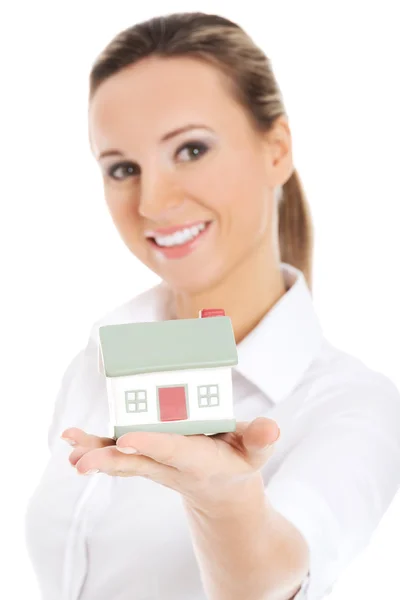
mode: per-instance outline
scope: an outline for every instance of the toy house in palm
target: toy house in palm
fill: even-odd
[[[106,325],[99,328],[99,369],[106,379],[112,437],[116,439],[125,433],[133,431],[154,431],[179,433],[184,435],[197,434],[212,434],[235,431],[236,423],[233,412],[232,389],[232,367],[238,363],[237,350],[231,321],[220,308],[200,311],[199,318]]]

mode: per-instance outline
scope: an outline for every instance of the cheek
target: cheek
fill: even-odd
[[[122,193],[114,194],[111,193],[106,196],[106,201],[112,218],[115,225],[123,238],[132,241],[139,237],[139,232],[140,216],[137,210],[137,204],[134,198],[132,200],[131,195]]]
[[[265,178],[265,172],[260,164],[259,156],[248,155],[244,156],[239,153],[224,161],[216,161],[209,165],[207,169],[203,171],[198,170],[195,178],[187,182],[187,189],[191,195],[208,209],[214,212],[221,221],[223,227],[228,224],[236,230],[254,229],[264,221],[268,212],[267,189]]]

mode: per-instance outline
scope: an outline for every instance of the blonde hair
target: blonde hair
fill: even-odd
[[[247,112],[256,128],[264,133],[269,131],[278,117],[286,114],[282,96],[274,75],[270,60],[239,25],[221,16],[197,12],[185,12],[160,16],[135,24],[116,35],[97,58],[90,71],[89,102],[102,82],[112,75],[144,58],[151,56],[166,57],[189,56],[202,60],[216,67],[227,76],[234,96]],[[312,280],[313,227],[309,207],[298,173],[295,168],[290,177],[281,188],[278,208],[280,256],[282,261],[290,264],[302,271],[311,291]]]

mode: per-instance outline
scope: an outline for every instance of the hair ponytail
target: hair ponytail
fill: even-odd
[[[300,178],[295,168],[292,175],[283,186],[278,208],[279,228],[279,241],[281,257],[282,262],[288,263],[302,271],[309,287],[312,291],[312,266],[313,244],[313,228],[311,215],[309,207]]]

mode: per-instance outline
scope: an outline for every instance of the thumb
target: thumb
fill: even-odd
[[[271,455],[273,450],[273,445],[279,438],[280,434],[280,430],[276,422],[271,419],[263,417],[258,417],[249,424],[242,434],[242,442],[244,447],[247,452],[249,458],[254,466],[261,467]]]

